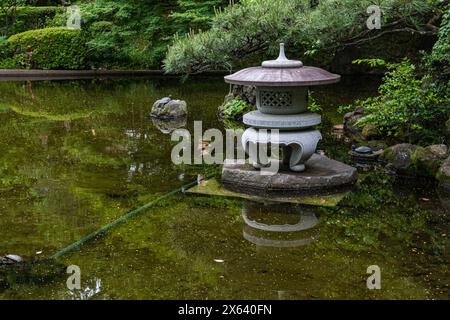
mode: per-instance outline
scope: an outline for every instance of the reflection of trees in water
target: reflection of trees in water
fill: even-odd
[[[11,248],[17,248],[17,252],[33,255],[38,249],[47,254],[79,238],[115,218],[136,203],[137,195],[160,192],[179,184],[176,171],[170,160],[171,145],[170,136],[162,135],[147,117],[154,100],[168,94],[184,97],[190,94],[199,99],[193,106],[203,107],[215,98],[209,96],[201,101],[200,96],[205,96],[205,91],[194,93],[194,85],[189,85],[187,90],[177,82],[172,85],[160,87],[152,81],[128,82],[92,81],[64,82],[0,83],[0,198],[4,204],[0,226],[4,238],[10,240],[1,243],[6,253]],[[222,93],[215,95],[217,103],[208,105],[213,107],[211,114],[215,116],[215,107],[222,99]],[[199,261],[198,268],[203,270],[203,263]]]
[[[242,215],[245,225],[243,231],[243,235],[245,239],[258,246],[265,247],[279,247],[277,248],[302,246],[314,242],[314,237],[305,232],[315,227],[319,221],[312,208],[302,206],[285,204],[262,204],[248,201],[243,204],[242,211]]]
[[[187,117],[180,117],[180,118],[168,120],[164,120],[153,118],[152,119],[154,126],[164,134],[170,134],[177,129],[185,127],[187,123]]]
[[[3,212],[0,229],[5,230],[4,236],[28,250],[31,242],[39,243],[46,248],[56,248],[77,239],[88,232],[109,221],[123,211],[118,204],[136,196],[138,192],[152,192],[150,185],[159,190],[161,186],[161,175],[170,176],[170,139],[162,140],[147,116],[146,104],[149,90],[151,95],[152,86],[139,84],[91,87],[69,82],[45,82],[28,84],[16,83],[0,83],[2,112],[0,112],[0,150],[0,199],[11,199],[16,197],[22,201],[8,201],[8,208]],[[22,232],[27,233],[27,241],[22,242]],[[138,172],[130,175],[134,168],[139,168]]]
[[[53,121],[74,120],[86,118],[91,118],[113,114],[125,114],[128,110],[122,106],[130,102],[133,97],[133,90],[127,91],[122,91],[119,87],[117,92],[111,92],[109,88],[103,88],[100,86],[92,86],[90,87],[82,85],[78,82],[46,82],[37,84],[31,83],[24,84],[14,83],[0,83],[0,87],[2,90],[2,99],[3,103],[10,106],[17,113],[29,117],[41,118]]]
[[[115,114],[121,115],[126,114],[133,118],[133,110],[138,113],[144,112],[145,116],[149,113],[154,101],[164,96],[172,95],[174,97],[188,101],[191,110],[201,112],[203,118],[208,115],[215,116],[215,109],[222,99],[225,86],[220,78],[196,81],[187,81],[181,85],[179,79],[158,79],[135,81],[120,80],[60,81],[26,82],[0,82],[0,106],[14,105],[18,112],[22,112],[31,116],[51,117],[61,120],[65,117],[69,120],[83,115],[88,116]],[[213,112],[205,113],[205,107],[212,107]]]

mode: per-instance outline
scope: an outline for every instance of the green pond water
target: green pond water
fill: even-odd
[[[0,299],[366,299],[449,299],[449,261],[448,248],[450,196],[423,181],[398,181],[379,172],[363,173],[356,188],[335,208],[325,208],[275,204],[178,194],[164,200],[144,214],[127,221],[104,236],[63,257],[60,262],[66,266],[79,265],[81,272],[82,290],[71,291],[66,287],[67,273],[58,274],[43,281],[38,267],[22,280],[6,276],[0,289]],[[182,84],[178,79],[158,78],[154,79],[26,82],[0,82],[0,256],[13,253],[32,259],[36,257],[45,258],[127,212],[195,179],[198,174],[220,174],[220,166],[175,166],[171,161],[172,142],[164,124],[155,123],[147,116],[155,99],[170,95],[187,101],[189,112],[186,127],[192,130],[194,120],[203,120],[203,130],[210,128],[224,129],[215,112],[230,88],[220,78],[192,78]],[[331,123],[339,123],[342,116],[337,114],[335,107],[376,93],[377,81],[369,78],[345,78],[341,84],[314,89],[316,100],[322,105],[326,119],[323,129],[325,138],[320,148],[332,157],[345,161],[350,146],[329,136]],[[381,270],[381,290],[367,290],[367,267],[377,264]]]

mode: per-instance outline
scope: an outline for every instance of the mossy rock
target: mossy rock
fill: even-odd
[[[418,147],[411,144],[404,143],[402,144],[395,145],[385,149],[385,150],[380,158],[393,165],[392,166],[397,170],[404,171],[409,170],[412,163],[412,155]]]
[[[62,27],[54,27],[42,29],[31,30],[11,36],[8,40],[9,47],[16,57],[20,57],[17,67],[25,67],[48,70],[55,69],[61,69],[72,70],[85,69],[87,66],[85,60],[87,50],[86,41],[83,33],[79,30],[75,30]]]
[[[370,140],[378,138],[380,135],[379,129],[376,126],[372,125],[366,125],[362,130],[362,135],[366,140]]]
[[[187,103],[182,100],[173,100],[170,98],[164,98],[155,102],[152,108],[151,116],[158,119],[164,119],[169,120],[182,118],[187,116],[188,113],[187,108]]]
[[[450,157],[448,157],[442,164],[438,171],[436,175],[436,179],[440,181],[441,184],[447,186],[445,187],[450,188]]]
[[[388,146],[386,142],[382,140],[371,140],[369,141],[368,141],[364,144],[366,145],[372,149],[376,151],[383,149],[384,151],[387,147],[388,149]]]
[[[412,162],[412,166],[416,174],[417,175],[422,176],[435,177],[442,164],[448,155],[448,147],[444,145],[433,145],[425,147],[418,147],[414,152],[411,157]]]

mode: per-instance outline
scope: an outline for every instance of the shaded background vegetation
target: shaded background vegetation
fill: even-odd
[[[96,1],[71,1],[81,8],[82,24],[81,34],[89,51],[82,53],[85,63],[81,66],[69,62],[65,65],[75,65],[71,69],[110,68],[159,68],[167,48],[175,34],[185,34],[193,30],[204,30],[209,29],[214,12],[222,6],[229,4],[229,0],[211,0],[207,1],[195,0],[169,0],[165,1],[151,0],[100,0]],[[0,47],[5,47],[9,36],[16,34],[15,39],[22,38],[21,32],[33,29],[38,39],[45,28],[50,27],[65,27],[69,15],[63,5],[68,5],[68,1],[32,1],[28,3],[40,6],[25,6],[27,1],[2,0],[0,14]],[[54,67],[23,59],[18,59],[15,55],[24,53],[15,51],[9,47],[9,52],[3,52],[4,61],[8,56],[10,60],[0,62],[0,67],[28,67],[50,69]],[[36,43],[29,43],[28,52],[32,52],[36,47]],[[52,50],[47,44],[41,44],[38,49],[47,50]],[[59,38],[56,33],[53,38]],[[51,55],[47,59],[53,59]]]
[[[375,125],[382,135],[394,137],[413,142],[446,142],[450,133],[449,106],[449,1],[431,0],[291,0],[243,0],[239,1],[223,0],[130,0],[54,1],[0,0],[0,68],[63,69],[164,69],[167,73],[193,74],[211,70],[234,70],[251,65],[258,65],[261,60],[275,56],[279,42],[286,42],[290,56],[302,59],[305,63],[323,67],[339,74],[374,73],[386,75],[378,97],[354,103],[362,106],[367,114],[358,125]],[[377,4],[382,9],[382,29],[370,31],[366,25],[368,5]],[[69,15],[65,7],[71,4],[79,5],[81,12],[81,30],[64,29]],[[239,117],[243,113],[225,110],[224,112]],[[355,60],[368,63],[351,63]],[[237,100],[235,106],[242,106]]]

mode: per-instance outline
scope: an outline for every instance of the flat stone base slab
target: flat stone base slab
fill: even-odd
[[[250,200],[258,202],[269,202],[284,203],[308,205],[312,206],[333,207],[337,205],[349,192],[342,192],[326,195],[306,195],[289,197],[275,196],[271,196],[270,198],[242,193],[234,192],[224,188],[218,181],[213,179],[203,181],[197,186],[191,188],[186,191],[186,194],[208,196],[234,198]]]
[[[345,164],[318,154],[314,154],[306,163],[306,170],[303,172],[294,172],[287,170],[280,170],[276,175],[262,175],[259,170],[255,169],[248,164],[232,164],[228,163],[224,165],[222,175],[222,182],[225,187],[231,191],[245,193],[253,195],[264,196],[278,195],[287,196],[305,194],[327,194],[338,191],[348,190],[357,180],[357,169]]]

